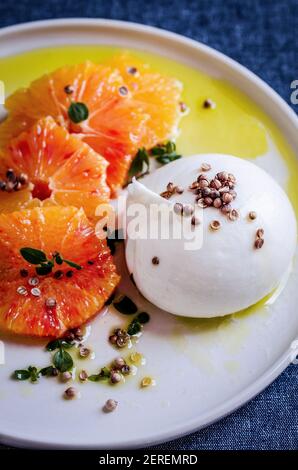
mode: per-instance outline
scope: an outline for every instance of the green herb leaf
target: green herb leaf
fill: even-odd
[[[30,379],[32,383],[37,381],[39,377],[39,373],[36,367],[30,366],[29,366],[27,370],[18,370],[14,371],[13,377],[18,380],[26,380]]]
[[[54,256],[55,262],[59,265],[61,265],[63,263],[63,259],[61,255],[58,253]]]
[[[134,302],[128,297],[123,295],[120,299],[113,302],[114,307],[121,313],[127,315],[135,314],[136,313],[138,309]]]
[[[176,151],[176,145],[174,142],[168,141],[167,143],[153,147],[150,152],[151,155],[156,158],[157,161],[161,164],[167,164],[173,161],[181,158],[181,155],[177,154]]]
[[[92,374],[94,375],[90,375],[88,378],[88,380],[93,382],[97,382],[101,380],[101,378],[99,374]]]
[[[39,372],[39,374],[43,375],[41,376],[45,376],[49,377],[54,375],[53,373],[55,369],[53,366],[48,366],[44,368],[42,368]]]
[[[127,333],[131,336],[135,335],[141,331],[142,329],[141,323],[136,319],[134,319],[130,324],[127,329]]]
[[[150,321],[150,317],[148,313],[144,312],[142,312],[137,315],[137,319],[141,324],[145,324],[149,322]]]
[[[63,260],[64,262],[71,267],[75,268],[75,269],[79,270],[83,269],[81,268],[83,267],[78,264],[68,260],[64,259]]]
[[[79,123],[86,120],[87,119],[89,115],[89,111],[87,106],[83,103],[79,102],[73,102],[69,107],[68,111],[68,115],[72,122],[77,123]]]
[[[38,371],[36,367],[29,366],[28,369],[28,370],[30,374],[31,383],[32,382],[36,382],[38,380],[39,376],[39,375]]]
[[[40,265],[35,268],[37,274],[40,275],[46,275],[52,272],[53,267],[53,263],[50,261],[48,262]]]
[[[55,353],[53,360],[54,366],[61,372],[65,372],[70,370],[73,366],[73,360],[69,353],[61,348]]]
[[[50,341],[46,346],[46,350],[49,351],[53,351],[59,348],[60,346],[60,341],[62,340],[58,339],[57,339]]]
[[[103,378],[109,378],[111,374],[109,369],[107,367],[103,367],[100,372],[99,375]]]
[[[20,249],[20,253],[25,260],[31,264],[36,265],[38,265],[42,263],[47,262],[47,258],[45,254],[45,253],[40,250],[28,247],[25,247]]]
[[[164,165],[181,158],[183,156],[179,155],[164,155],[156,158],[156,159],[160,164]]]
[[[104,380],[109,378],[111,374],[110,370],[106,367],[103,367],[99,373],[100,374],[95,374],[88,377],[88,381],[89,380],[93,382],[97,382],[101,380]]]
[[[139,176],[145,172],[143,171],[147,171],[148,171],[149,165],[149,157],[148,153],[145,148],[140,148],[142,149],[139,149],[133,161],[129,170],[129,176],[131,177],[135,176]],[[146,168],[145,170],[144,169],[144,164]]]
[[[169,141],[164,144],[160,144],[152,148],[149,152],[144,148],[139,149],[131,165],[129,172],[129,176],[130,178],[134,176],[139,177],[147,173],[149,168],[149,157],[155,157],[156,161],[163,165],[169,163],[173,161],[181,158],[181,155],[177,154],[176,149],[176,145],[173,141]]]
[[[17,380],[23,381],[24,380],[28,380],[31,376],[29,370],[15,370],[13,374],[13,377]]]
[[[74,344],[70,341],[63,338],[59,338],[61,339],[55,339],[50,342],[46,345],[46,350],[49,351],[53,351],[60,348],[68,349],[74,346]]]

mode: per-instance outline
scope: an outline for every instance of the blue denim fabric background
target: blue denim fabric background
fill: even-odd
[[[28,21],[53,18],[76,17],[110,18],[138,22],[168,29],[201,41],[225,53],[253,71],[271,85],[293,108],[297,113],[298,107],[290,104],[290,84],[294,79],[298,79],[298,44],[297,37],[298,15],[298,0],[152,0],[107,0],[103,1],[81,0],[52,0],[48,1],[22,0],[15,2],[7,0],[0,0],[0,27]],[[204,430],[168,443],[154,447],[154,449],[183,450],[206,449],[298,449],[298,367],[291,365],[277,380],[255,399],[235,413]]]

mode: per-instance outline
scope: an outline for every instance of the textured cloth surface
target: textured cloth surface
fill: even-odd
[[[42,19],[74,17],[109,18],[138,22],[167,29],[201,41],[223,52],[249,68],[262,78],[284,98],[297,113],[298,107],[290,103],[291,82],[298,79],[298,43],[296,33],[298,14],[298,0],[155,0],[151,1],[133,0],[111,0],[107,1],[77,0],[54,0],[42,2],[34,0],[19,0],[15,2],[0,0],[0,27],[11,25],[17,23]],[[154,449],[183,450],[210,449],[298,449],[298,398],[297,366],[292,365],[268,388],[248,404],[228,417],[206,429],[168,443],[153,447]]]

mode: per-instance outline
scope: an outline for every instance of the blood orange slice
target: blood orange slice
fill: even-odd
[[[139,147],[140,130],[147,117],[141,112],[133,108],[131,100],[122,91],[125,84],[119,72],[107,66],[87,62],[79,65],[64,67],[33,82],[28,89],[19,90],[7,99],[6,104],[9,115],[5,122],[0,126],[0,144],[7,144],[12,136],[18,135],[22,130],[26,130],[38,119],[45,116],[51,115],[57,123],[84,140],[109,161],[108,181],[112,189],[116,189],[124,183],[131,159]],[[81,122],[74,122],[69,116],[69,106],[73,103],[82,103],[88,108],[88,118]]]
[[[19,90],[7,99],[6,106],[9,113],[8,118],[0,127],[0,145],[8,144],[10,138],[19,134],[22,130],[27,129],[39,118],[51,115],[57,123],[66,128],[70,133],[74,133],[110,162],[107,172],[107,181],[113,192],[124,184],[131,161],[140,147],[149,148],[172,137],[179,118],[179,105],[181,86],[177,80],[163,77],[159,74],[148,72],[145,66],[140,66],[135,75],[124,58],[114,59],[112,66],[94,64],[90,62],[62,68],[35,81],[27,89]],[[86,113],[76,118],[69,112],[71,104],[84,104]]]
[[[0,211],[5,212],[46,204],[72,205],[78,207],[83,207],[88,216],[93,217],[97,206],[104,201],[109,199],[110,192],[106,182],[106,174],[107,162],[86,144],[71,135],[50,117],[40,120],[27,131],[20,134],[17,138],[13,139],[5,150],[0,153],[0,182],[4,185],[0,200]],[[21,184],[23,180],[26,184]]]
[[[149,149],[159,143],[163,143],[174,138],[177,133],[177,128],[181,115],[180,104],[182,89],[182,83],[174,78],[162,75],[158,72],[152,71],[148,64],[143,63],[142,61],[128,53],[124,53],[119,56],[113,58],[110,64],[119,70],[132,96],[135,108],[143,111],[148,117],[142,138],[142,146]]]
[[[82,209],[70,207],[56,207],[52,206],[0,215],[0,330],[26,335],[59,337],[67,330],[81,325],[101,310],[105,302],[109,298],[119,281],[106,241],[97,239],[93,227]],[[64,264],[60,266],[55,265],[53,272],[46,275],[37,275],[34,266],[27,263],[20,253],[20,249],[26,247],[42,250],[49,259],[54,252],[59,252],[63,257],[81,266],[80,270],[71,268]]]

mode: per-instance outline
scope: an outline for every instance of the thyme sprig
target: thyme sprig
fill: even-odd
[[[157,145],[148,151],[144,148],[140,148],[137,153],[131,165],[129,172],[129,176],[130,178],[134,177],[139,178],[150,172],[149,171],[149,157],[155,158],[156,161],[162,165],[164,165],[181,158],[183,156],[176,153],[176,144],[172,141],[165,142],[167,143]]]
[[[80,270],[82,269],[82,266],[74,262],[67,259],[63,258],[61,254],[57,252],[52,253],[52,259],[48,259],[45,253],[41,250],[29,247],[24,247],[20,249],[21,256],[29,263],[36,266],[35,268],[37,275],[46,275],[52,272],[53,268],[54,268],[55,264],[60,265],[64,263],[73,268]]]

